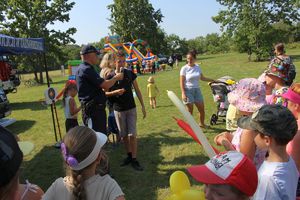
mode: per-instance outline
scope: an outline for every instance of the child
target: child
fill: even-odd
[[[251,116],[239,118],[238,123],[239,127],[254,131],[256,132],[254,141],[259,148],[268,150],[268,156],[261,166],[258,172],[259,181],[258,188],[253,197],[253,200],[272,199],[295,200],[296,196],[296,191],[299,174],[294,160],[286,153],[286,145],[292,140],[298,129],[297,122],[291,111],[280,105],[265,105]]]
[[[67,82],[64,92],[63,96],[63,100],[64,112],[66,120],[65,122],[66,132],[67,132],[72,128],[76,126],[78,126],[77,115],[77,113],[81,110],[81,106],[80,105],[77,109],[76,103],[74,98],[77,94],[77,88],[76,84],[70,83]]]
[[[66,165],[67,176],[63,178],[59,178],[52,184],[43,197],[44,200],[55,200],[76,199],[99,200],[125,200],[124,195],[121,189],[115,180],[113,179],[107,174],[103,176],[98,175],[96,171],[97,167],[105,158],[105,154],[102,150],[103,145],[107,142],[107,136],[99,132],[95,132],[91,129],[84,126],[77,126],[69,131],[65,136],[61,145],[62,154]]]
[[[23,159],[23,154],[19,147],[15,136],[6,129],[0,126],[0,200],[40,200],[44,193],[38,186],[31,184],[26,180],[27,184],[19,184],[20,167]]]
[[[147,91],[150,101],[150,105],[152,108],[156,108],[156,97],[159,92],[158,88],[157,87],[154,82],[154,79],[151,75],[148,80]]]
[[[244,200],[248,199],[255,193],[258,183],[258,179],[256,169],[251,160],[241,153],[234,151],[229,151],[215,156],[204,165],[197,166],[193,166],[188,168],[188,172],[198,181],[205,184],[205,198],[208,200]]]
[[[292,84],[295,77],[296,76],[295,67],[290,57],[285,54],[284,46],[282,43],[278,43],[280,44],[275,45],[275,52],[274,50],[275,55],[273,59],[271,61],[268,67],[268,68],[258,79],[266,84],[266,99],[268,104],[277,104],[284,105],[285,103],[278,94],[279,92],[280,94],[284,93],[288,86]]]
[[[297,120],[298,128],[297,134],[294,136],[293,140],[289,142],[286,149],[288,154],[293,158],[295,162],[299,172],[300,172],[300,130],[299,132],[300,126],[300,83],[294,83],[285,94],[282,95],[283,98],[287,100],[287,107],[294,115]],[[300,177],[298,181],[297,193],[297,197],[300,197]]]
[[[239,82],[234,90],[228,94],[228,100],[238,111],[241,116],[250,115],[257,110],[262,106],[266,104],[265,97],[265,85],[256,79],[252,78],[247,78],[239,81]],[[248,156],[254,162],[258,169],[264,160],[266,153],[265,151],[257,149],[254,140],[254,135],[252,131],[243,129],[240,126],[236,131],[232,133],[228,132],[224,132],[220,134],[215,137],[215,143],[218,145],[223,145],[226,150],[236,150]]]

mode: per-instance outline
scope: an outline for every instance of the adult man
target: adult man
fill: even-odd
[[[124,160],[121,166],[127,165],[131,163],[132,167],[136,170],[142,171],[144,169],[140,165],[136,158],[137,158],[137,140],[136,135],[137,133],[136,128],[137,116],[136,107],[134,99],[132,89],[132,85],[134,88],[137,96],[139,100],[142,107],[143,116],[145,119],[146,115],[145,106],[144,107],[143,99],[136,80],[137,76],[131,71],[125,68],[124,69],[125,63],[125,56],[123,52],[118,52],[116,56],[115,64],[116,68],[116,72],[117,74],[121,72],[123,75],[123,79],[119,81],[111,88],[112,90],[121,89],[125,89],[125,92],[121,95],[115,97],[113,103],[114,112],[120,135],[123,138],[128,157]]]
[[[119,74],[115,75],[111,80],[105,80],[100,78],[99,74],[95,71],[94,66],[98,64],[99,60],[97,55],[98,53],[97,49],[93,46],[88,44],[83,46],[80,53],[81,55],[82,63],[79,67],[76,75],[76,79],[78,91],[78,97],[80,102],[82,106],[82,118],[85,125],[87,125],[89,117],[92,121],[92,128],[96,131],[101,132],[106,134],[106,113],[105,109],[106,97],[103,89],[107,90],[114,85],[116,81],[122,79],[123,75]]]

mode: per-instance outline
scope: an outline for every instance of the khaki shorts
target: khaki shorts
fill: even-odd
[[[128,135],[129,136],[136,136],[137,132],[136,129],[137,115],[136,108],[131,109],[126,111],[117,112],[119,111],[114,111],[116,121],[119,131],[120,136],[123,137]]]

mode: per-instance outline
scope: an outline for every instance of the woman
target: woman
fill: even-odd
[[[180,84],[182,95],[182,99],[188,110],[192,115],[193,111],[193,104],[195,104],[199,112],[200,122],[200,127],[205,128],[207,127],[204,122],[205,118],[204,102],[202,94],[199,85],[199,78],[203,81],[212,82],[214,82],[214,80],[210,78],[205,77],[202,72],[201,68],[195,63],[196,59],[196,55],[194,51],[189,51],[187,54],[187,64],[181,68],[180,75]]]
[[[100,69],[101,69],[100,73],[100,77],[104,79],[108,79],[106,78],[114,71],[115,65],[114,67],[115,58],[115,54],[111,53],[106,53],[103,57],[100,64]]]

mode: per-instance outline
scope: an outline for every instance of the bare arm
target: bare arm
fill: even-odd
[[[182,96],[182,100],[185,101],[187,100],[186,95],[184,89],[184,83],[186,79],[186,77],[184,76],[180,76],[180,85]]]
[[[254,131],[243,129],[242,136],[241,134],[240,148],[240,152],[246,155],[252,160],[254,159],[256,148],[256,146],[254,142],[254,139],[256,135],[256,134],[252,132]]]
[[[123,87],[122,89],[118,89],[113,91],[106,91],[105,94],[107,97],[117,96],[118,95],[122,95],[125,91],[125,90]]]
[[[125,200],[125,197],[124,196],[120,196],[115,199],[116,200]]]
[[[201,73],[200,80],[208,82],[215,82],[215,80],[204,76],[203,73]]]
[[[142,107],[143,117],[144,119],[146,116],[146,112],[144,104],[142,95],[138,86],[138,84],[136,80],[134,80],[133,83],[134,88],[138,98]]]
[[[81,110],[81,106],[80,106],[77,108],[75,100],[72,98],[70,98],[69,105],[70,109],[70,113],[72,116],[79,112]]]
[[[299,159],[300,151],[300,131],[298,131],[294,137],[292,141],[292,150],[290,155],[294,160],[298,169],[299,172],[300,170],[300,157]]]
[[[123,74],[121,73],[119,73],[115,75],[112,79],[103,81],[101,85],[100,86],[102,89],[107,90],[113,86],[116,82],[116,81],[124,79],[123,78]]]

